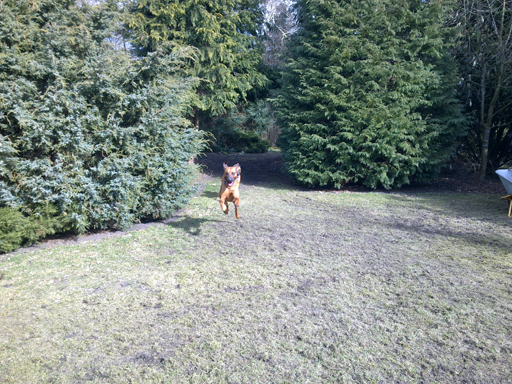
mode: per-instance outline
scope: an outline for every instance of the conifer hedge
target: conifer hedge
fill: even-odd
[[[21,212],[26,217],[41,218],[46,206],[52,207],[51,214],[44,217],[48,224],[53,217],[57,231],[68,229],[80,232],[92,229],[123,228],[144,217],[159,218],[167,216],[188,198],[191,191],[191,177],[194,171],[188,160],[201,151],[204,144],[202,134],[192,127],[185,117],[193,80],[181,78],[175,74],[186,54],[166,51],[165,46],[141,59],[135,61],[124,51],[115,49],[110,42],[119,12],[116,6],[88,6],[86,2],[76,4],[74,0],[43,0],[36,2],[25,0],[1,1],[0,24],[0,209],[0,215],[16,217],[22,232],[23,220],[16,212]],[[7,230],[0,226],[0,249],[9,250]]]
[[[435,176],[452,152],[456,139],[465,132],[466,122],[454,93],[457,80],[454,63],[448,53],[457,31],[443,25],[449,12],[451,1],[393,0],[299,0],[297,7],[300,27],[289,43],[289,60],[284,73],[284,87],[277,102],[284,130],[281,139],[289,172],[300,182],[312,186],[332,185],[338,188],[347,183],[359,182],[370,187],[394,188],[415,181],[423,181]]]
[[[268,83],[267,78],[259,69],[262,58],[262,46],[258,38],[263,19],[261,2],[257,0],[138,0],[133,2],[126,22],[129,27],[128,31],[132,39],[132,44],[138,56],[144,56],[165,42],[194,47],[198,53],[198,59],[188,63],[185,72],[200,79],[196,95],[193,101],[195,116],[194,120],[198,126],[201,115],[205,114],[210,117],[221,115],[238,106],[239,101],[246,100],[249,91],[256,87],[261,87]]]

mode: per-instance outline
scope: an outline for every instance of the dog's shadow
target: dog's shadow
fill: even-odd
[[[194,236],[199,236],[202,232],[202,228],[201,228],[204,223],[211,222],[218,222],[218,220],[214,220],[207,218],[200,218],[192,217],[185,215],[172,218],[164,223],[167,225],[177,229]]]

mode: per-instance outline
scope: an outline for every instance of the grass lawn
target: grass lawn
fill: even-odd
[[[507,217],[507,203],[495,195],[368,193],[327,193],[286,188],[278,184],[242,184],[241,220],[234,219],[234,210],[224,216],[216,199],[220,181],[208,181],[205,190],[171,222],[117,237],[72,245],[57,245],[0,256],[0,383],[391,383],[503,383],[512,381],[512,219]]]

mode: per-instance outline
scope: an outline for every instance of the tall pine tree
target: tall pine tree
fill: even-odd
[[[257,37],[258,30],[262,22],[262,13],[257,0],[136,0],[129,2],[131,14],[127,23],[136,53],[141,57],[153,51],[164,42],[169,42],[177,47],[195,47],[197,54],[196,59],[190,61],[184,73],[200,79],[197,96],[193,103],[195,122],[197,126],[199,113],[203,111],[213,116],[223,113],[235,107],[239,101],[247,96],[247,92],[256,85],[262,86],[266,81],[266,77],[257,70],[261,59],[261,45]]]
[[[362,182],[365,186],[392,188],[407,184],[414,180],[425,180],[437,174],[447,157],[451,154],[455,139],[464,132],[465,124],[460,105],[454,97],[455,68],[448,52],[454,38],[454,31],[443,25],[449,2],[413,0],[298,0],[300,30],[290,41],[290,59],[285,71],[283,90],[277,102],[284,125],[282,138],[288,170],[299,182],[312,186],[332,185],[338,188],[347,183]]]

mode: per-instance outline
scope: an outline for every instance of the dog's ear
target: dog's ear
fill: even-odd
[[[228,166],[226,162],[223,162],[223,167],[225,168],[229,167]]]
[[[237,174],[240,175],[241,173],[241,168],[239,164],[240,163],[236,163],[233,167],[235,167],[237,171]]]

